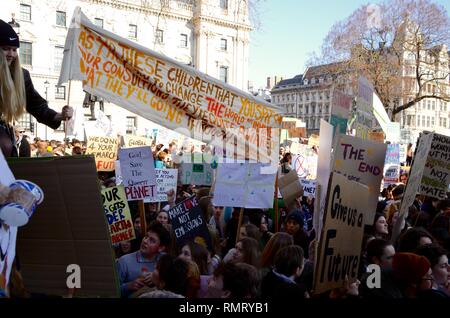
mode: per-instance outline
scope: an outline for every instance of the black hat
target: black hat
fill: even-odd
[[[12,27],[12,26],[0,19],[0,46],[6,46],[17,47],[17,48],[20,46],[19,37]]]
[[[300,209],[295,209],[295,210],[288,214],[288,215],[285,220],[285,224],[286,223],[290,220],[294,220],[296,222],[302,227],[304,226],[304,216]]]

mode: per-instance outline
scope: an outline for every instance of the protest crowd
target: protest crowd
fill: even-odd
[[[101,198],[103,206],[102,224],[97,229],[109,229],[110,249],[121,298],[257,298],[268,299],[339,298],[390,299],[405,298],[446,299],[450,297],[450,269],[448,260],[450,248],[450,202],[448,177],[434,181],[440,170],[447,171],[450,156],[449,137],[433,133],[423,134],[412,152],[411,144],[407,149],[404,160],[400,160],[398,144],[368,140],[351,136],[334,134],[332,125],[329,139],[326,130],[320,131],[320,142],[310,143],[307,137],[295,147],[284,143],[276,155],[275,172],[263,173],[263,164],[246,160],[224,163],[217,159],[228,157],[223,151],[207,144],[199,145],[174,139],[163,140],[146,136],[139,137],[143,144],[132,148],[127,140],[138,136],[90,136],[84,140],[30,140],[19,125],[13,128],[8,121],[18,114],[5,111],[7,101],[1,100],[0,144],[2,151],[2,178],[7,168],[20,173],[22,157],[42,166],[68,160],[74,168],[81,158],[88,160],[89,168],[96,168],[94,175],[98,188],[95,199]],[[6,221],[1,223],[0,242],[2,254],[0,285],[2,296],[11,298],[61,296],[30,291],[27,286],[30,282],[23,276],[20,249],[12,260],[4,256],[10,245],[6,240],[12,228]],[[52,111],[32,86],[31,79],[27,79],[26,108],[35,117],[52,127],[72,117],[72,109],[68,106],[60,113]],[[5,204],[13,191],[0,178],[0,207]],[[38,206],[27,227],[37,227],[41,211]],[[0,45],[13,52],[19,43],[4,41]],[[36,171],[27,176],[32,182],[34,177],[47,178]],[[87,190],[81,185],[77,191],[88,196]],[[58,194],[47,192],[46,200]],[[316,161],[305,169],[307,161]],[[325,172],[322,158],[327,158]],[[5,59],[0,51],[0,62]]]

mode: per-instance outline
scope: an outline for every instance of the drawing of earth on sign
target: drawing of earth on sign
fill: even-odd
[[[296,170],[299,177],[300,178],[306,178],[310,173],[309,174],[308,160],[305,156],[301,155],[298,155],[293,158],[292,163],[293,169]]]

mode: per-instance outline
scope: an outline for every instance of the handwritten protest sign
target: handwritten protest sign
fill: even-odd
[[[179,177],[181,184],[185,185],[187,184],[198,185],[211,186],[213,182],[214,178],[214,173],[211,164],[205,163],[182,163],[179,169]]]
[[[385,185],[397,183],[399,181],[400,173],[400,144],[388,144],[386,153],[384,169],[384,183]]]
[[[298,176],[295,170],[291,170],[290,172],[286,174],[281,176],[278,181],[279,190],[281,193],[285,203],[288,207],[292,205],[296,199],[303,195],[303,189],[299,181]]]
[[[400,224],[402,224],[402,220],[408,215],[409,207],[413,205],[414,201],[419,190],[420,183],[422,179],[424,169],[428,154],[429,153],[433,137],[433,134],[422,134],[418,141],[413,163],[411,167],[410,172],[404,193],[402,199],[399,212],[399,218],[393,230],[391,240],[395,241],[401,231]]]
[[[330,122],[333,125],[335,132],[337,131],[342,134],[345,134],[347,129],[347,124],[350,111],[352,104],[352,97],[338,90],[334,90],[333,92],[331,113]]]
[[[89,93],[103,98],[151,121],[195,139],[212,143],[225,141],[234,144],[235,139],[246,142],[242,145],[256,150],[261,161],[271,162],[278,156],[279,134],[270,129],[280,127],[282,120],[282,110],[275,106],[203,73],[110,32],[91,23],[80,9],[76,7],[66,41],[59,86],[71,79],[82,81],[83,89]],[[261,134],[265,134],[267,147],[258,147],[257,139]]]
[[[327,199],[326,210],[323,227],[322,238],[319,242],[319,257],[316,263],[314,291],[318,294],[331,289],[342,287],[344,281],[347,275],[349,280],[356,279],[358,275],[364,227],[364,214],[368,209],[369,193],[368,188],[364,185],[350,180],[346,177],[337,173],[333,173],[331,182],[330,191]]]
[[[349,136],[339,136],[335,149],[335,158],[333,171],[348,177],[350,180],[362,183],[368,187],[371,194],[370,199],[371,210],[366,214],[367,218],[365,222],[370,225],[373,221],[372,218],[376,211],[376,207],[381,181],[383,177],[383,172],[386,149],[386,145],[380,143]]]
[[[276,175],[276,171],[271,171],[267,165],[256,163],[244,162],[246,163],[224,163],[219,165],[215,184],[213,201],[214,205],[219,206],[241,207],[248,208],[269,208],[273,207],[274,189]]]
[[[145,199],[144,202],[164,202],[168,200],[167,195],[167,191],[174,190],[174,196],[176,197],[177,184],[178,174],[178,169],[155,169],[156,176],[157,194],[156,196],[148,199]]]
[[[136,238],[132,219],[123,185],[110,188],[106,188],[101,191],[102,200],[104,209],[109,226],[111,235],[112,244],[120,243],[120,242],[132,240]]]
[[[400,165],[400,145],[398,144],[388,144],[387,147],[386,155],[385,160],[385,164],[395,164]]]
[[[400,142],[401,138],[401,128],[400,123],[392,122],[391,122],[387,124],[386,139],[386,140],[391,142],[392,143],[396,143]]]
[[[83,123],[85,131],[87,137],[94,136],[98,136],[117,137],[117,130],[114,126],[109,118],[101,110],[96,110],[95,115],[95,120],[84,121]],[[81,117],[83,114],[81,111]]]
[[[202,212],[198,202],[196,196],[190,198],[185,200],[168,211],[169,218],[176,237],[177,244],[180,248],[189,242],[193,241],[204,245],[210,248],[212,247],[211,240],[206,223],[202,216]]]
[[[399,182],[400,174],[400,165],[394,164],[388,164],[390,165],[385,165],[384,170],[383,177],[384,175],[384,187],[391,184],[395,184]]]
[[[383,132],[369,132],[368,138],[369,140],[381,143],[384,143],[385,136]]]
[[[335,147],[335,152],[334,171],[342,174],[346,176],[351,180],[359,182],[368,186],[374,189],[378,189],[381,182],[386,150],[386,145],[379,143],[350,136],[340,136]]]
[[[420,193],[427,196],[442,200],[446,198],[449,184],[450,182],[450,137],[449,137],[434,133],[428,157],[426,161],[420,186]]]
[[[117,138],[107,137],[91,136],[88,138],[87,145],[86,154],[93,154],[95,157],[96,166],[98,171],[114,171],[114,163],[117,158],[117,154],[119,143],[119,139]]]
[[[405,163],[407,158],[407,145],[405,144],[400,144],[399,155],[400,159],[400,163]]]
[[[329,178],[333,168],[331,162],[334,131],[333,126],[324,120],[320,120],[320,135],[317,171],[317,177],[316,179],[317,185],[321,190],[317,199],[316,197],[316,202],[315,211],[319,211],[319,213],[314,213],[313,226],[318,236],[318,240],[320,240],[321,231],[323,222],[323,217],[325,210],[326,190],[328,187]]]
[[[303,195],[311,198],[315,198],[316,188],[316,182],[317,181],[313,180],[300,179],[300,182],[303,188]]]
[[[149,138],[145,137],[135,136],[131,135],[127,135],[125,136],[124,137],[124,143],[125,143],[124,147],[127,148],[138,147],[151,146],[151,141]]]
[[[128,201],[147,199],[150,199],[156,196],[156,178],[153,157],[150,147],[138,147],[136,148],[120,149],[119,155],[122,179],[125,187],[126,196]]]
[[[309,145],[300,144],[298,149],[299,155],[293,156],[292,161],[292,167],[297,173],[299,178],[311,179],[315,179],[317,175],[317,165],[318,157],[316,153],[312,149]]]
[[[409,208],[413,203],[415,199],[418,192],[420,183],[423,175],[424,169],[433,138],[433,134],[422,134],[418,142],[418,145],[415,154],[413,163],[410,172],[402,200],[400,210],[400,216],[405,215]]]

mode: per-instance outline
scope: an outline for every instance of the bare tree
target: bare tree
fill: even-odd
[[[394,120],[396,114],[427,98],[433,98],[439,100],[450,101],[449,83],[450,79],[449,54],[446,44],[450,43],[450,19],[446,11],[443,7],[428,0],[388,0],[379,5],[365,5],[356,10],[346,19],[335,24],[330,31],[324,41],[320,55],[313,55],[309,63],[318,64],[337,62],[341,70],[351,70],[354,74],[366,76],[372,83],[376,92]]]

